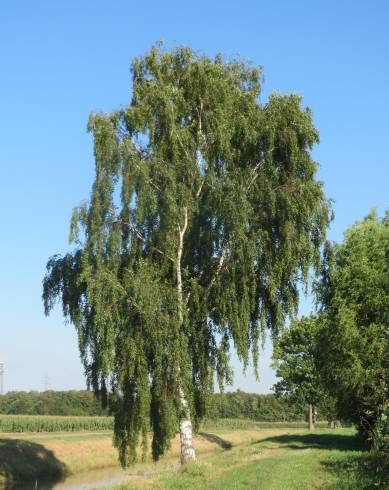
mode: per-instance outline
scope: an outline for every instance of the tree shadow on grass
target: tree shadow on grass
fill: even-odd
[[[221,438],[218,436],[214,434],[203,432],[201,432],[197,433],[205,439],[212,443],[215,443],[225,450],[230,450],[232,447],[232,443],[226,440]]]
[[[357,435],[333,434],[320,434],[311,433],[307,434],[290,434],[271,437],[258,441],[260,444],[268,442],[277,444],[284,448],[288,448],[294,450],[303,450],[308,448],[332,451],[340,451],[345,453],[341,456],[329,453],[329,456],[319,463],[336,476],[336,481],[333,486],[329,486],[328,489],[345,490],[358,490],[389,489],[389,457],[382,454],[376,454],[367,451],[363,442]]]
[[[337,479],[336,489],[347,490],[371,490],[379,488],[385,489],[389,489],[389,457],[382,454],[378,454],[366,452],[365,454],[346,457],[346,458],[323,461],[321,463],[328,471],[336,475]]]
[[[332,434],[319,434],[311,433],[309,434],[289,434],[271,437],[261,440],[260,443],[269,442],[279,444],[286,448],[299,450],[303,449],[312,448],[326,450],[353,451],[363,450],[364,446],[360,438],[356,435]]]
[[[24,482],[33,483],[36,481],[49,481],[52,483],[57,482],[64,478],[68,473],[66,466],[56,458],[52,451],[47,450],[44,446],[28,441],[17,439],[0,439],[0,487],[11,488],[17,488],[18,484]]]

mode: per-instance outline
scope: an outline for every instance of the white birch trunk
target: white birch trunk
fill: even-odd
[[[180,392],[180,398],[183,411],[185,415],[180,421],[180,433],[181,455],[181,463],[184,464],[196,460],[196,455],[195,450],[193,446],[192,425],[191,421],[188,415],[189,413],[186,399],[182,390]]]
[[[189,412],[188,404],[182,387],[180,387],[180,398],[182,413],[183,414],[179,425],[180,431],[181,453],[181,463],[185,464],[191,461],[196,461],[196,456],[195,451],[193,446],[192,425]],[[182,228],[178,225],[179,237],[179,243],[177,257],[177,286],[178,308],[178,314],[180,327],[182,327],[184,319],[183,318],[183,297],[182,284],[181,261],[183,249],[183,242],[188,223],[188,215],[187,208],[184,208],[184,224]]]

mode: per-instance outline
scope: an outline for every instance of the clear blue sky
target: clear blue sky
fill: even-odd
[[[313,110],[315,123],[321,133],[321,142],[314,152],[328,196],[334,198],[336,218],[329,233],[330,238],[339,241],[348,225],[361,218],[375,205],[381,214],[389,205],[389,154],[388,150],[389,84],[389,4],[386,0],[322,1],[204,1],[188,2],[167,0],[159,2],[69,0],[65,2],[19,0],[3,2],[0,15],[1,74],[0,81],[0,104],[1,112],[0,151],[1,178],[0,183],[1,235],[0,246],[0,358],[6,362],[6,390],[43,389],[46,374],[52,390],[85,387],[73,327],[65,325],[59,309],[49,318],[44,318],[41,300],[41,283],[49,255],[66,252],[71,208],[89,196],[93,175],[93,162],[90,137],[85,130],[88,114],[97,109],[108,111],[130,101],[129,65],[132,57],[143,54],[158,39],[163,38],[166,45],[185,44],[212,56],[217,53],[240,56],[264,67],[265,79],[263,101],[272,91],[295,92],[304,95],[304,103]],[[258,392],[267,391],[274,380],[269,365],[270,348],[268,344],[261,367],[263,380],[258,384],[250,373],[245,377],[236,369],[235,387]],[[307,312],[308,306],[304,303],[302,310]]]

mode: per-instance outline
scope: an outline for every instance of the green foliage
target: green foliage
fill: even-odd
[[[50,391],[41,392],[10,392],[0,396],[0,414],[50,415],[79,416],[106,415],[106,411],[102,409],[101,405],[95,398],[92,392],[84,391]]]
[[[238,60],[225,61],[218,55],[214,60],[198,55],[188,48],[178,48],[168,51],[153,47],[149,53],[132,63],[132,100],[129,106],[110,114],[96,114],[90,117],[88,128],[93,135],[96,170],[90,201],[74,211],[70,238],[77,248],[64,257],[54,256],[48,263],[43,295],[46,313],[61,299],[64,314],[77,328],[81,355],[89,383],[105,405],[108,391],[113,393],[115,410],[115,440],[123,465],[133,462],[139,437],[143,438],[144,448],[150,420],[153,431],[153,453],[155,460],[166,450],[184,411],[182,397],[188,402],[192,420],[196,423],[204,416],[208,394],[212,391],[215,374],[221,386],[230,381],[229,350],[234,345],[240,359],[247,365],[251,354],[256,368],[258,356],[258,342],[267,327],[277,334],[287,316],[295,313],[298,302],[298,282],[307,278],[309,267],[319,265],[320,249],[329,219],[329,207],[320,183],[315,180],[317,167],[309,152],[319,138],[308,109],[301,109],[301,97],[294,95],[272,95],[266,104],[260,104],[260,70]]]
[[[388,314],[389,294],[389,212],[384,219],[379,219],[374,211],[362,222],[357,222],[347,230],[343,244],[334,246],[328,245],[322,280],[317,289],[323,305],[322,316],[325,321],[321,341],[322,367],[328,387],[337,397],[339,410],[353,420],[357,425],[362,435],[375,447],[387,447],[388,429],[387,421],[389,398],[389,318]]]
[[[91,431],[104,431],[113,429],[113,417],[81,417],[67,416],[13,415],[0,415],[0,432],[68,432]]]
[[[277,368],[276,372],[276,376],[281,379],[276,383],[274,387],[277,394],[289,396],[294,402],[303,406],[309,404],[316,406],[325,398],[326,394],[322,385],[320,373],[318,367],[318,359],[320,348],[319,340],[320,324],[320,320],[315,317],[304,317],[300,320],[294,320],[286,331],[282,334],[275,347],[273,357]]]
[[[385,453],[388,460],[389,460],[389,406],[387,403],[380,411],[377,419],[374,425],[371,435],[371,439],[374,450]]]

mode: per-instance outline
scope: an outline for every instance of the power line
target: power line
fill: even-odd
[[[48,391],[50,388],[50,377],[46,374],[43,379],[43,385],[44,391]]]
[[[4,387],[4,363],[2,362],[0,362],[0,395],[4,394],[3,393]]]

